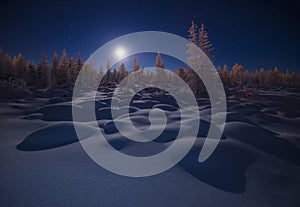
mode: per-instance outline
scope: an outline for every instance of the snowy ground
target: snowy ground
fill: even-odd
[[[77,140],[72,121],[71,104],[71,90],[58,90],[50,93],[37,92],[30,94],[22,94],[16,98],[2,98],[0,108],[0,206],[164,206],[264,206],[281,206],[285,207],[300,206],[299,194],[300,190],[300,94],[291,92],[274,92],[258,91],[258,97],[247,100],[243,100],[232,97],[228,99],[227,121],[222,139],[213,155],[205,163],[198,163],[197,159],[204,140],[203,138],[198,138],[193,148],[179,164],[162,174],[143,178],[132,178],[116,175],[100,167],[89,158]],[[77,124],[86,132],[83,136],[87,139],[93,134],[97,132],[96,127],[100,126],[110,144],[124,153],[139,156],[145,156],[162,151],[173,141],[178,123],[178,116],[176,105],[170,98],[163,103],[147,94],[137,97],[130,108],[132,121],[139,127],[147,127],[149,108],[156,107],[167,110],[169,127],[159,138],[150,143],[139,144],[126,140],[117,132],[108,113],[111,93],[108,88],[106,93],[99,94],[99,99],[96,103],[96,116],[102,118],[97,123],[84,120]],[[199,137],[204,136],[209,125],[210,107],[209,100],[199,99],[201,118]],[[85,110],[85,101],[77,105],[79,110]]]

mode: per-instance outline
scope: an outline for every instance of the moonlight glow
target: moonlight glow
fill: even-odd
[[[118,47],[115,51],[115,55],[119,58],[124,58],[126,55],[126,50],[124,48],[120,47]]]

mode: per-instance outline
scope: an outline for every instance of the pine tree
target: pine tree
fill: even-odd
[[[140,66],[139,65],[136,57],[134,57],[133,62],[134,62],[133,69],[134,72],[140,69]]]
[[[278,85],[280,81],[279,71],[277,67],[275,67],[273,71],[272,77],[273,83],[274,85]]]
[[[114,68],[112,73],[111,74],[111,82],[115,83],[116,81],[117,83],[117,76],[118,76],[116,68]]]
[[[15,65],[16,74],[16,78],[20,79],[24,79],[25,77],[25,73],[26,63],[24,58],[23,58],[22,54],[18,54],[17,58],[15,60],[14,67]]]
[[[161,54],[162,53],[158,52],[156,57],[155,66],[156,67],[162,69],[164,69],[164,64],[162,59]]]
[[[230,83],[230,75],[227,65],[225,64],[223,68],[222,75],[223,79],[223,83],[227,84]]]
[[[167,77],[166,72],[159,69],[164,69],[164,65],[163,60],[161,56],[161,54],[162,53],[158,52],[156,58],[155,64],[156,70],[156,81],[161,84],[161,83],[165,83],[165,81]]]
[[[29,61],[27,63],[27,67],[25,75],[25,80],[27,85],[29,86],[33,86],[37,84],[37,72],[34,66],[34,63]]]
[[[69,60],[67,72],[68,76],[67,74],[67,79],[68,83],[72,83],[71,84],[75,83],[76,78],[75,74],[76,72],[75,65],[75,61],[72,55]]]
[[[105,81],[106,84],[110,83],[111,75],[111,69],[110,60],[111,59],[107,58],[106,68]]]
[[[9,81],[14,78],[16,73],[15,68],[13,65],[13,62],[11,58],[8,54],[5,54],[3,59],[2,62],[5,74],[4,77]]]
[[[40,63],[38,65],[37,71],[37,75],[38,83],[39,87],[44,88],[46,88],[50,86],[50,68],[48,63],[47,56],[45,52],[43,52],[40,59]]]
[[[102,64],[99,69],[98,76],[97,74],[97,79],[100,83],[100,85],[103,84],[104,80],[104,74],[105,76]]]
[[[59,64],[59,68],[58,72],[59,70],[57,81],[59,84],[63,84],[67,83],[67,81],[68,77],[67,79],[68,71],[67,73],[68,67],[68,59],[66,50],[64,49],[62,52],[62,53]]]
[[[124,63],[121,63],[118,71],[119,74],[118,77],[119,75],[118,79],[119,77],[118,82],[119,84],[127,75],[125,65]]]
[[[248,71],[244,71],[242,74],[242,86],[246,86],[249,85],[251,78],[251,73]]]
[[[262,67],[259,71],[259,85],[260,87],[264,87],[265,85],[266,77],[265,73],[265,69],[263,68]]]
[[[188,31],[188,40],[195,45],[198,45],[198,32],[197,34],[198,29],[197,25],[193,22],[195,21],[192,21],[192,24]]]
[[[59,67],[59,65],[58,56],[56,52],[54,52],[52,60],[51,73],[51,83],[52,81],[51,85],[54,86],[56,86],[57,82],[57,79],[59,75],[58,71]]]
[[[187,52],[189,55],[188,59],[188,63],[191,67],[187,72],[187,77],[186,79],[189,86],[192,90],[196,97],[200,97],[203,94],[204,90],[204,86],[200,78],[196,72],[192,69],[200,69],[201,59],[198,46],[198,38],[199,38],[197,25],[192,21],[192,24],[188,31],[188,40],[191,42],[186,46],[188,47]]]
[[[81,59],[81,55],[78,51],[76,62],[75,65],[74,74],[73,72],[74,77],[72,78],[74,78],[74,82],[75,82],[80,72],[83,67],[84,64],[83,63]]]
[[[214,53],[213,55],[214,47],[213,49],[212,45],[209,40],[208,33],[205,29],[205,27],[203,23],[202,22],[200,30],[199,31],[198,45],[203,52],[207,55],[210,60],[212,60],[214,57]]]
[[[241,86],[242,80],[242,72],[243,68],[242,65],[240,65],[236,63],[235,64],[232,68],[231,77],[232,83],[235,85]]]

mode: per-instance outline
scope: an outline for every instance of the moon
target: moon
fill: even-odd
[[[116,47],[115,54],[118,58],[124,58],[126,55],[126,50],[124,48],[120,47],[118,47],[117,49]]]

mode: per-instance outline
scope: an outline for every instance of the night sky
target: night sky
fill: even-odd
[[[37,62],[42,51],[46,52],[50,58],[55,50],[60,55],[63,48],[67,50],[69,56],[75,56],[80,51],[84,59],[105,43],[119,36],[134,32],[150,30],[163,31],[173,33],[187,38],[187,31],[193,19],[198,24],[205,23],[215,50],[215,65],[227,64],[231,66],[236,62],[242,64],[246,69],[253,70],[261,67],[270,68],[278,65],[281,70],[288,68],[292,71],[300,72],[300,60],[299,55],[300,39],[299,16],[300,2],[287,0],[283,1],[263,1],[259,0],[247,1],[236,0],[230,1],[201,0],[191,1],[161,1],[124,1],[63,1],[13,1],[1,2],[0,11],[1,30],[0,37],[0,46],[3,50],[11,55],[22,53],[26,58]]]

